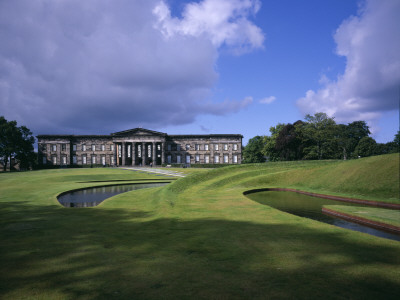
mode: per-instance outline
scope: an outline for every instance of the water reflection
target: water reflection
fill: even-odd
[[[106,199],[116,195],[122,193],[134,190],[146,188],[159,187],[169,183],[152,183],[150,184],[140,184],[118,185],[98,187],[89,188],[80,190],[73,191],[63,194],[58,197],[58,201],[65,207],[91,207],[96,206]]]
[[[261,204],[268,205],[279,210],[296,215],[301,217],[305,217],[344,228],[394,240],[400,241],[400,235],[393,234],[388,232],[348,221],[322,213],[322,205],[346,205],[364,207],[360,204],[339,201],[309,196],[293,192],[277,191],[264,191],[262,192],[248,194],[247,197]]]

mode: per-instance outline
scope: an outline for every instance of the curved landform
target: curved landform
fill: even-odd
[[[254,298],[312,298],[396,299],[400,293],[400,242],[376,237],[291,215],[253,201],[242,195],[247,190],[267,188],[291,188],[313,193],[399,204],[399,154],[394,154],[347,161],[322,161],[286,162],[232,166],[206,171],[190,170],[194,173],[161,188],[139,190],[118,195],[91,209],[69,210],[59,205],[55,196],[64,191],[94,185],[89,181],[126,180],[156,176],[118,169],[69,169],[0,174],[0,299],[42,298],[73,299],[144,298],[148,299],[213,298],[245,299]]]
[[[368,207],[338,206],[340,205],[327,205],[322,208],[322,212],[326,214],[341,218],[354,222],[395,233],[400,235],[400,211],[393,211],[386,209],[372,209]]]

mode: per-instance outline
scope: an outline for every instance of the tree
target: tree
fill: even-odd
[[[264,156],[262,152],[263,148],[263,137],[261,136],[256,136],[249,140],[248,144],[244,147],[243,152],[244,163],[258,163],[265,162],[265,160]]]
[[[17,127],[17,121],[7,121],[2,115],[0,118],[0,160],[3,165],[4,171],[6,171],[7,164],[10,162],[10,171],[12,167],[12,163],[13,159],[17,159],[20,163],[20,168],[29,168],[33,163],[36,157],[33,147],[34,142],[34,138],[31,131],[25,126]]]
[[[333,118],[329,118],[325,113],[316,113],[314,116],[308,115],[305,116],[306,124],[302,128],[304,148],[305,155],[304,158],[309,159],[316,159],[331,158],[334,156],[335,152],[336,143],[334,139],[335,127],[336,124]]]
[[[279,154],[281,160],[297,160],[302,158],[302,149],[301,130],[297,129],[304,125],[304,122],[299,120],[293,124],[287,124],[281,128],[276,138],[275,148]]]
[[[370,156],[376,154],[377,148],[377,144],[375,140],[373,138],[369,137],[363,137],[359,142],[355,149],[354,153],[354,157],[365,157]]]
[[[363,137],[367,137],[370,133],[369,128],[365,121],[355,121],[346,125],[342,124],[338,124],[335,129],[336,133],[335,135],[336,137],[337,143],[340,149],[342,149],[342,156],[345,161],[349,156],[351,156],[359,142]]]
[[[275,127],[271,126],[269,130],[271,134],[270,136],[264,136],[262,154],[266,157],[271,161],[276,161],[280,160],[280,156],[279,152],[276,148],[276,140],[279,134],[282,129],[286,124],[284,124],[278,123]]]

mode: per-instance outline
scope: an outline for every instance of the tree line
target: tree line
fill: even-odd
[[[31,132],[27,127],[23,126],[18,127],[16,121],[8,121],[2,116],[0,116],[0,163],[3,167],[3,170],[6,171],[8,163],[11,171],[17,162],[20,169],[28,169],[33,168],[37,160],[37,156],[34,151],[34,147],[33,147],[35,140]]]
[[[400,131],[397,132],[393,141],[386,143],[378,143],[371,137],[369,128],[365,121],[355,121],[346,125],[344,124],[336,124],[335,120],[320,112],[313,115],[306,115],[304,121],[300,120],[293,123],[283,124],[280,123],[270,128],[270,136],[256,136],[250,139],[248,143],[244,148],[243,153],[244,163],[256,163],[268,161],[314,160],[329,159],[344,159],[355,158],[399,152],[400,142]]]

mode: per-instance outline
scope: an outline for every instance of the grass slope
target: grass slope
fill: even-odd
[[[67,209],[60,206],[55,197],[61,192],[69,189],[100,184],[89,181],[118,180],[135,180],[161,177],[123,170],[105,169],[52,170],[22,173],[0,174],[0,298],[7,299],[144,299],[204,298],[208,299],[277,298],[311,298],[396,299],[400,293],[400,243],[363,234],[287,214],[257,203],[243,196],[243,191],[254,188],[275,187],[288,187],[381,201],[400,202],[398,195],[399,155],[388,155],[345,162],[301,162],[235,166],[207,171],[196,172],[165,187],[124,193],[107,200],[95,208]],[[371,177],[368,172],[380,175]]]

